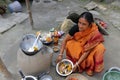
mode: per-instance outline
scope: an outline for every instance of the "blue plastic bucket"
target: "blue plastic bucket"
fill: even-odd
[[[8,6],[9,11],[12,12],[21,12],[22,11],[22,7],[20,3],[17,1],[13,1],[15,2],[10,3]]]

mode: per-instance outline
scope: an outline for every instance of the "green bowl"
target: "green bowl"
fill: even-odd
[[[120,80],[120,72],[116,71],[108,71],[110,72],[106,72],[103,76],[103,79],[101,80]]]

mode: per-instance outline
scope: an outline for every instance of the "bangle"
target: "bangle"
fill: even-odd
[[[76,65],[79,66],[79,64],[80,63],[76,62]]]
[[[59,56],[63,56],[63,54],[58,54]]]

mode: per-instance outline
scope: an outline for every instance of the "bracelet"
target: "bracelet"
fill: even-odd
[[[76,65],[79,66],[79,64],[80,63],[76,62]]]
[[[58,54],[59,56],[63,56],[63,54]]]

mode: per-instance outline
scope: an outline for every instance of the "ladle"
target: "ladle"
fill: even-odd
[[[37,36],[37,37],[34,42],[32,46],[33,47],[30,47],[28,51],[31,52],[35,51],[34,50],[34,48],[39,38],[40,34],[40,32]]]

